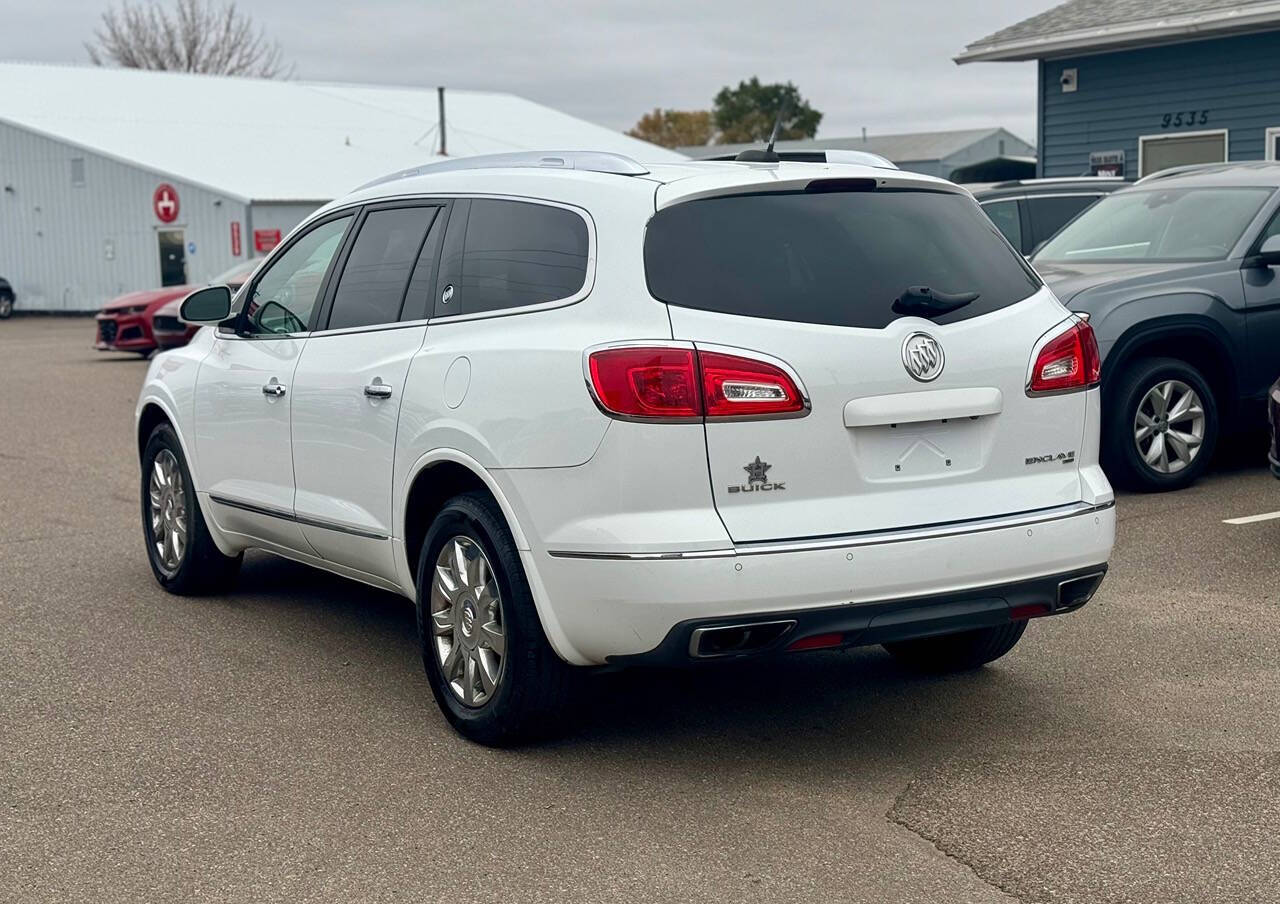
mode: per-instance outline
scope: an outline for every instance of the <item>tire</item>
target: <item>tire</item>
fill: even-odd
[[[1196,368],[1184,361],[1172,358],[1147,358],[1131,363],[1121,374],[1104,403],[1103,444],[1103,461],[1109,477],[1122,486],[1145,492],[1159,492],[1185,488],[1201,476],[1208,467],[1218,440],[1220,427],[1219,405],[1208,383]],[[1184,413],[1180,419],[1161,424],[1157,416],[1155,431],[1139,441],[1136,431],[1146,426],[1139,422],[1140,415],[1150,422],[1159,407],[1152,404],[1153,395],[1160,386],[1170,387],[1171,413],[1175,413],[1191,391],[1188,412],[1198,407],[1202,414],[1198,417]],[[1198,440],[1198,446],[1188,442],[1188,437]],[[1147,463],[1146,456],[1154,456],[1154,463]],[[1189,462],[1182,457],[1189,452]],[[1199,398],[1199,406],[1191,404]]]
[[[0,293],[0,319],[7,319],[13,314],[14,301],[13,297],[6,293]]]
[[[504,747],[547,737],[561,728],[570,708],[575,670],[555,654],[544,634],[514,541],[498,506],[487,494],[475,492],[456,496],[444,506],[429,529],[418,561],[416,603],[421,650],[428,681],[439,707],[453,728],[466,738],[487,746]],[[460,578],[455,564],[460,550],[467,565]],[[477,569],[482,556],[489,581]],[[502,639],[500,660],[495,655],[498,634]],[[448,583],[457,585],[448,593]]]
[[[238,570],[243,555],[228,557],[215,546],[199,508],[189,470],[179,442],[171,426],[166,423],[158,425],[152,432],[143,451],[141,481],[141,511],[143,532],[149,561],[156,580],[166,590],[177,595],[200,595],[218,592],[229,587]],[[180,550],[167,539],[180,526],[185,532],[186,539]],[[165,553],[161,552],[158,530],[164,535]],[[175,473],[181,482],[179,487],[172,489],[172,478]],[[173,520],[166,520],[167,512]]]
[[[932,673],[954,672],[975,669],[1002,657],[1016,645],[1024,633],[1027,623],[1025,619],[998,626],[887,644],[883,647],[898,661],[917,671]]]

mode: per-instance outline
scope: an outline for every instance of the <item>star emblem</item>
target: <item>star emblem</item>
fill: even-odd
[[[767,480],[766,476],[767,472],[772,466],[764,461],[757,455],[753,463],[750,463],[742,469],[748,473],[748,484],[760,483],[763,484]]]

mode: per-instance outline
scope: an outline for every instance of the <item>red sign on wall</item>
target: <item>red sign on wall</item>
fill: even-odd
[[[230,234],[231,252],[234,257],[240,257],[242,252],[241,225],[239,221],[232,221],[230,224]]]
[[[173,223],[178,217],[180,207],[178,195],[173,186],[167,183],[160,183],[153,194],[153,209],[157,219],[163,223]]]
[[[255,250],[264,253],[268,252],[275,248],[281,241],[281,230],[277,229],[255,229],[253,233]]]

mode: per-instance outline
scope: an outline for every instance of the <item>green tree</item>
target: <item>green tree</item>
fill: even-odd
[[[717,143],[754,143],[768,140],[780,107],[786,102],[786,112],[779,131],[778,139],[814,138],[823,114],[811,107],[793,83],[761,84],[758,78],[753,76],[749,81],[743,81],[735,88],[725,87],[715,96],[713,114],[718,131]]]
[[[715,131],[711,112],[704,110],[691,111],[667,110],[656,108],[651,112],[645,114],[627,134],[631,136],[665,147],[672,148],[687,146],[706,145],[711,141]]]

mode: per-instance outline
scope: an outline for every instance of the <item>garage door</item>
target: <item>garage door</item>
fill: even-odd
[[[1227,158],[1227,130],[1200,132],[1192,134],[1141,137],[1139,141],[1140,163],[1140,176],[1145,176],[1168,168],[1193,164],[1226,162]]]

